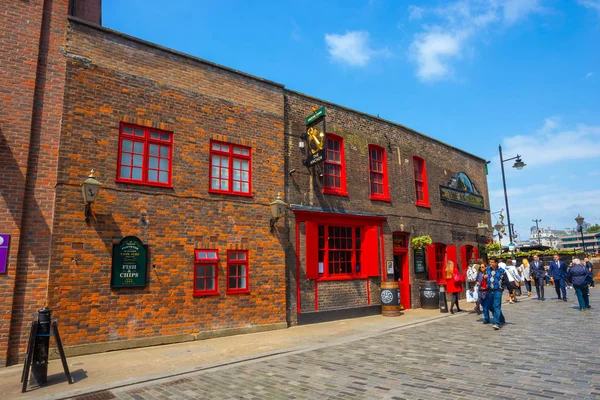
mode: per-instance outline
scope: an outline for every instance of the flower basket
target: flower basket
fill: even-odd
[[[418,236],[413,238],[412,241],[412,245],[413,249],[423,248],[423,247],[431,244],[432,240],[430,236],[428,235],[424,235],[422,236]]]

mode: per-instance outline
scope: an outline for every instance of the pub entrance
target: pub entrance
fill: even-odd
[[[410,277],[408,263],[408,234],[401,232],[393,232],[393,250],[394,272],[394,279],[399,283],[400,301],[406,310],[410,308]]]

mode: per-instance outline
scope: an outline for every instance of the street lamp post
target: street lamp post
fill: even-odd
[[[512,226],[510,220],[510,216],[508,202],[506,185],[504,168],[503,164],[508,161],[515,160],[513,168],[520,170],[527,165],[521,160],[521,156],[517,154],[518,156],[506,159],[503,159],[501,146],[499,144],[499,152],[501,164],[502,177],[503,181],[504,193],[508,224],[509,236],[510,243],[512,243],[513,239]]]
[[[541,219],[535,219],[533,220],[532,220],[536,225],[537,234],[538,238],[538,245],[541,246],[540,232],[538,223],[542,221]]]
[[[504,225],[500,222],[498,221],[494,226],[495,229],[498,234],[498,239],[501,243],[502,233],[501,231]]]
[[[583,229],[584,217],[583,217],[578,214],[578,215],[575,219],[578,225],[578,229],[581,235],[582,245],[583,251],[586,252],[586,250],[583,233]]]

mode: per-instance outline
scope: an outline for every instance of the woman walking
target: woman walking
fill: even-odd
[[[578,299],[579,307],[580,311],[584,311],[591,308],[589,301],[589,270],[581,263],[580,259],[575,258],[573,261],[573,266],[569,270],[567,274],[566,281],[573,285]]]
[[[464,311],[460,309],[458,300],[459,294],[462,290],[462,278],[458,269],[452,261],[448,261],[447,264],[445,274],[446,280],[447,292],[452,294],[450,309],[451,313],[454,314],[454,305],[456,305],[457,312],[461,312]]]
[[[508,280],[508,285],[507,285],[509,292],[509,305],[517,302],[515,294],[516,289],[520,286],[520,283],[522,279],[519,274],[516,265],[516,260],[512,260],[506,267],[507,276]]]
[[[530,271],[529,262],[527,258],[522,259],[522,263],[519,267],[523,280],[525,283],[527,291],[527,296],[531,298],[532,291],[532,287],[530,279],[531,279]]]
[[[476,285],[478,288],[478,298],[476,304],[475,311],[479,316],[482,312],[482,306],[484,315],[489,315],[488,311],[487,313],[488,308],[486,300],[487,296],[487,281],[484,277],[487,268],[483,260],[479,259],[477,262],[479,266],[479,270],[476,281]]]

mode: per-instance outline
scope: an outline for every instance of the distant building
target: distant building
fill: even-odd
[[[540,228],[539,235],[536,226],[532,226],[530,230],[530,242],[549,247],[553,249],[557,249],[561,237],[572,234],[572,230],[566,229],[560,230],[548,228]]]
[[[583,248],[582,244],[581,233],[573,233],[573,234],[562,236],[558,244],[558,249],[581,249]],[[589,252],[597,252],[600,248],[600,232],[596,233],[583,233],[583,242],[585,245],[585,249]]]

